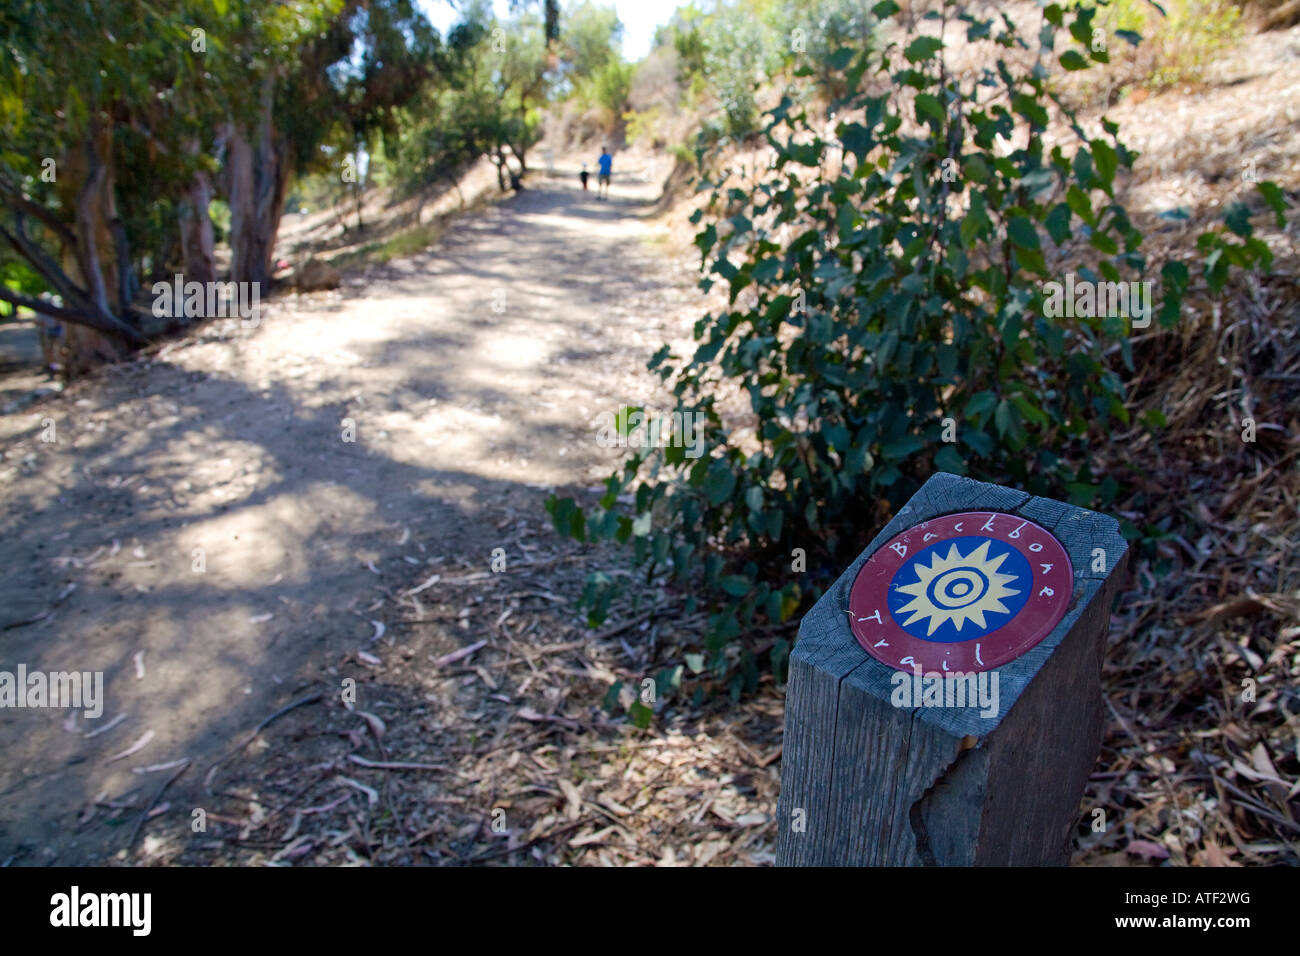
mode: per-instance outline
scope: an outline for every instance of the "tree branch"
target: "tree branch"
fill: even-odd
[[[69,301],[88,307],[94,305],[90,299],[40,246],[27,235],[22,215],[18,213],[16,217],[16,233],[11,233],[0,225],[0,237],[7,241],[34,269],[47,283],[56,292]]]
[[[0,300],[21,307],[73,324],[84,326],[103,332],[122,336],[134,344],[139,345],[145,344],[146,340],[139,332],[109,314],[105,317],[90,313],[57,306],[46,300],[36,299],[16,293],[7,287],[0,284]]]
[[[0,193],[5,203],[13,207],[16,212],[27,213],[38,219],[44,224],[64,243],[75,246],[75,237],[70,229],[49,209],[29,199],[17,187],[0,177]]]

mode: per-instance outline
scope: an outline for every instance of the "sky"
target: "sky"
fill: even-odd
[[[649,52],[656,28],[667,23],[678,6],[686,4],[687,0],[596,0],[606,6],[613,5],[623,26],[623,59],[630,61],[639,60]],[[417,4],[439,31],[445,35],[447,28],[457,21],[459,15],[446,0],[416,0]],[[493,7],[499,17],[509,16],[508,0],[493,0]],[[541,4],[534,4],[539,10]]]

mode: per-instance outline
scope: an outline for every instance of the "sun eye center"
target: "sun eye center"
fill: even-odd
[[[927,589],[927,596],[936,607],[948,610],[956,610],[979,601],[988,590],[989,584],[987,577],[979,570],[967,567],[949,570],[936,576]]]

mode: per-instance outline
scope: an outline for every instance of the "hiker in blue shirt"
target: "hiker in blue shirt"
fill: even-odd
[[[603,198],[607,199],[612,169],[612,156],[609,152],[607,147],[602,147],[602,151],[598,161],[598,194],[597,199]]]

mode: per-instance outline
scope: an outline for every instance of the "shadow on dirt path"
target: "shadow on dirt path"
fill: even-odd
[[[654,184],[631,184],[603,203],[563,183],[546,181],[452,229],[437,247],[348,278],[338,293],[273,298],[254,330],[219,320],[135,363],[121,365],[0,420],[0,527],[5,553],[0,602],[0,670],[103,672],[103,714],[93,720],[59,708],[0,710],[0,865],[80,864],[133,859],[125,850],[140,812],[185,758],[192,763],[158,804],[174,822],[200,804],[204,772],[242,735],[344,659],[357,660],[391,645],[404,591],[433,574],[488,572],[493,549],[546,531],[541,502],[550,486],[595,484],[618,455],[596,447],[590,423],[600,409],[652,399],[658,384],[643,369],[645,359],[688,321],[692,292],[644,242]],[[442,634],[447,652],[476,640],[487,610],[469,607]]]

